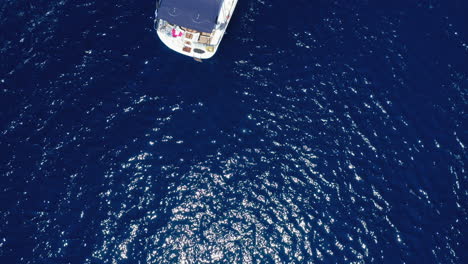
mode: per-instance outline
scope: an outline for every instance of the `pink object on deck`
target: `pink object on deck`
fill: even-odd
[[[175,37],[180,37],[184,34],[181,32],[178,33],[178,35],[175,29],[172,29],[172,36]]]

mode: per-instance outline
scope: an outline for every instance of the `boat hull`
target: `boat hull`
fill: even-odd
[[[169,48],[177,53],[197,59],[208,59],[212,57],[216,54],[236,6],[238,0],[227,0],[223,5],[220,12],[218,22],[214,30],[210,33],[199,32],[174,25],[160,19],[155,20],[155,27],[158,36],[162,43]]]

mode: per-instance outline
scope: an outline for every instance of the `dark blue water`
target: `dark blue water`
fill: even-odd
[[[214,58],[201,64],[168,50],[158,39],[152,27],[154,1],[59,1],[5,0],[0,3],[0,263],[12,263],[392,263],[467,263],[467,129],[468,43],[467,2],[462,0],[328,1],[240,0],[221,47]]]

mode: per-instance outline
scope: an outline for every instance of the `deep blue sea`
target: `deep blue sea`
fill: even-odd
[[[217,55],[201,64],[169,50],[159,40],[153,28],[155,3],[151,0],[80,1],[6,0],[0,1],[0,264],[63,264],[268,263],[468,263],[467,121],[468,81],[468,0],[394,0],[390,1],[350,0],[240,0]]]

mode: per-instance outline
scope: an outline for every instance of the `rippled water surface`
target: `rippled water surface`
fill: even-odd
[[[170,51],[159,41],[152,27],[154,1],[4,1],[0,3],[0,248],[1,263],[419,263],[466,263],[467,190],[466,164],[467,124],[468,48],[466,14],[468,4],[462,0],[328,1],[240,0],[217,56],[201,64]]]

